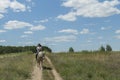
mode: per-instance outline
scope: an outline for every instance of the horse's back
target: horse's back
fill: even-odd
[[[38,55],[38,57],[43,57],[44,56],[44,52],[39,52]]]
[[[44,58],[45,54],[44,52],[39,52],[37,58],[37,62],[42,61],[43,61],[43,56]]]

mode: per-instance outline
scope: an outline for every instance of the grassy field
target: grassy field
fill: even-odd
[[[0,80],[24,80],[32,78],[31,77],[31,72],[33,68],[33,54],[29,54],[32,52],[25,52],[23,53],[16,53],[10,54],[0,55]]]
[[[119,80],[120,78],[120,53],[118,52],[119,53],[114,52],[110,53],[90,53],[86,52],[88,53],[69,53],[47,54],[55,66],[55,67],[60,74],[63,79],[66,80]],[[26,52],[22,53],[16,53],[10,54],[0,55],[0,80],[31,80],[31,73],[33,70],[33,65],[35,65],[35,62],[33,62],[34,56],[33,54],[29,54],[32,52]],[[50,69],[52,69],[52,68],[46,60],[44,63],[43,78],[43,80],[54,80],[54,77]]]
[[[64,54],[66,53],[53,54],[49,55],[50,60],[51,59],[57,70],[60,74],[63,79],[66,80],[120,80],[120,53],[113,52],[111,53],[85,53],[87,54],[79,53],[73,53],[73,54],[68,53]]]

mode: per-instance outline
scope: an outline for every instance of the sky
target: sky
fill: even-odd
[[[68,51],[71,46],[75,51],[88,50],[97,50],[101,47],[99,46],[103,46],[105,47],[108,43],[112,48],[112,49],[116,51],[120,50],[120,0],[0,0],[0,45],[8,46],[22,46],[35,45],[35,46],[39,43],[42,45],[47,46],[51,48],[53,52],[59,52]]]

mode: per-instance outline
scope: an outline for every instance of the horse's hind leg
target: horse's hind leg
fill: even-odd
[[[43,63],[44,62],[40,61],[40,68],[42,71],[43,67]]]
[[[40,67],[40,62],[37,62],[37,67]]]

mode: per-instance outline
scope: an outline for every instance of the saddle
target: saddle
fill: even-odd
[[[39,57],[43,58],[45,55],[46,54],[42,51],[38,53],[38,57]]]

